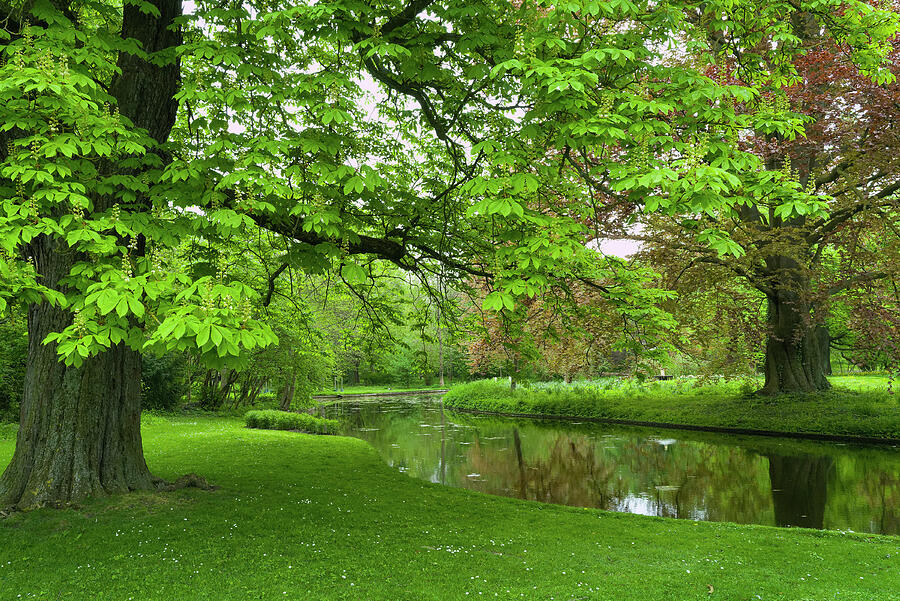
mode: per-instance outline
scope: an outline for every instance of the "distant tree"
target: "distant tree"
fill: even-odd
[[[538,298],[521,301],[513,310],[505,309],[498,312],[484,312],[476,309],[482,300],[476,294],[474,307],[470,308],[472,328],[468,351],[470,366],[476,372],[499,368],[511,378],[513,386],[520,371],[525,370],[551,376],[562,376],[567,382],[580,373],[595,372],[612,352],[623,352],[638,358],[629,368],[642,372],[666,358],[674,348],[667,340],[671,334],[673,323],[663,304],[670,294],[653,286],[654,272],[613,258],[605,258],[621,269],[630,269],[634,284],[611,295],[601,282],[572,282]]]
[[[761,88],[760,96],[736,108],[774,119],[779,115],[794,114],[802,125],[796,135],[781,135],[760,119],[752,134],[733,132],[733,142],[759,155],[768,177],[783,183],[782,192],[762,194],[752,188],[745,189],[746,199],[727,211],[708,210],[649,217],[641,234],[649,253],[679,274],[688,269],[703,269],[709,279],[710,266],[720,268],[716,285],[734,289],[733,278],[738,277],[762,296],[766,305],[766,337],[762,364],[765,380],[761,393],[808,392],[827,389],[831,342],[825,325],[831,303],[868,298],[864,303],[855,302],[854,314],[872,317],[890,314],[894,300],[869,294],[876,279],[896,279],[900,270],[900,176],[900,128],[896,118],[900,89],[895,77],[900,70],[900,41],[895,37],[880,42],[887,57],[884,69],[874,74],[847,52],[846,40],[831,40],[811,13],[798,12],[787,21],[786,43],[808,49],[791,60],[792,77]],[[724,83],[738,84],[747,76],[746,56],[730,56],[726,49],[734,43],[733,32],[710,30],[711,43],[724,57],[708,74]],[[729,247],[715,248],[697,243],[690,236],[697,232],[709,237],[725,231],[735,257],[727,257]],[[897,339],[896,323],[890,318],[869,322],[880,326],[872,341]],[[713,168],[723,163],[713,157],[713,143],[704,141],[698,157]],[[753,294],[744,310],[752,313],[759,297]],[[886,303],[875,305],[877,297]]]

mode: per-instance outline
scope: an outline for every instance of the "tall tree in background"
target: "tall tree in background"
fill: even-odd
[[[712,123],[743,128],[767,123],[774,133],[796,130],[792,115],[741,115],[725,101],[754,98],[750,86],[725,86],[688,67],[659,60],[664,48],[691,29],[695,3],[636,4],[620,0],[549,3],[390,1],[371,5],[355,0],[299,5],[288,1],[194,2],[188,15],[177,0],[80,3],[74,0],[0,2],[0,267],[0,304],[28,303],[29,356],[16,451],[0,482],[0,505],[26,506],[157,486],[143,459],[139,427],[140,353],[193,350],[211,368],[240,365],[248,352],[276,341],[272,331],[247,311],[258,292],[227,273],[190,278],[185,271],[163,269],[158,258],[187,239],[221,240],[261,228],[286,241],[284,262],[311,272],[337,271],[350,283],[365,282],[379,260],[415,274],[486,278],[493,288],[484,301],[488,309],[514,310],[517,297],[538,295],[567,273],[589,280],[617,279],[585,245],[585,198],[606,187],[650,201],[649,210],[733,206],[735,189],[750,184],[760,195],[773,188],[768,175],[754,175],[755,157],[721,143],[714,153],[719,166],[673,170],[657,150],[694,157],[691,142]],[[831,33],[853,44],[853,59],[875,66],[887,28],[875,28],[885,17],[857,2],[816,2],[811,5]],[[780,34],[796,7],[743,1],[701,5],[737,31],[735,42],[752,45]],[[800,48],[781,45],[763,52],[778,71]],[[367,93],[362,81],[375,82],[381,93]],[[798,195],[792,204],[803,208],[809,199]]]
[[[817,18],[807,11],[784,15],[788,27],[778,42],[808,50],[793,57],[788,79],[765,82],[758,97],[741,108],[763,116],[793,113],[804,123],[802,135],[781,135],[760,119],[751,136],[737,131],[733,141],[758,155],[767,169],[766,176],[782,183],[782,189],[752,195],[751,200],[726,211],[709,210],[692,215],[650,216],[640,237],[646,242],[644,257],[655,264],[668,266],[675,277],[682,279],[686,269],[719,270],[719,283],[730,288],[729,279],[737,277],[764,296],[767,307],[767,334],[764,353],[764,394],[826,390],[830,348],[825,322],[833,297],[855,298],[875,280],[895,277],[900,269],[900,239],[898,235],[898,124],[896,119],[900,88],[896,81],[900,55],[896,36],[880,41],[887,59],[877,74],[855,61],[848,50],[849,38],[832,39]],[[733,31],[710,29],[712,21],[701,15],[697,21],[707,29],[713,50],[720,56],[719,63],[708,72],[722,83],[738,83],[754,75],[755,53],[733,53]],[[684,237],[691,230],[705,236],[727,232],[730,245],[718,250],[733,251],[733,259]],[[813,201],[797,201],[804,190]],[[722,164],[707,155],[710,165]],[[693,289],[683,278],[681,285]]]

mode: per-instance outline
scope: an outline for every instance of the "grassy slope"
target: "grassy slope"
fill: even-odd
[[[442,387],[437,385],[425,386],[424,384],[420,386],[406,387],[401,385],[391,386],[386,385],[382,386],[345,386],[342,391],[336,391],[332,388],[325,389],[317,393],[317,395],[338,395],[388,393],[425,390],[442,390],[447,388],[447,386]]]
[[[194,470],[222,488],[213,492],[190,490],[158,495],[136,494],[88,504],[77,510],[41,510],[0,521],[0,599],[219,600],[269,599],[450,600],[476,598],[654,600],[900,600],[900,538],[677,521],[547,505],[495,497],[414,480],[387,467],[362,440],[243,429],[238,421],[222,418],[152,418],[144,429],[148,463],[156,473],[169,478]],[[11,439],[0,440],[0,465],[7,463],[12,451]]]
[[[522,387],[511,393],[506,382],[481,381],[455,386],[444,397],[445,406],[497,412],[590,417],[765,430],[863,436],[885,438],[900,438],[900,395],[888,394],[886,377],[832,377],[833,389],[826,393],[807,396],[753,397],[743,392],[738,382],[728,382],[698,387],[688,380],[655,382],[642,385],[611,382]]]

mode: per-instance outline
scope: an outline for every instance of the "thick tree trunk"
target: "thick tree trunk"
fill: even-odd
[[[29,342],[27,367],[19,430],[15,453],[0,482],[0,506],[29,507],[46,503],[68,502],[100,494],[153,488],[154,482],[143,457],[140,429],[140,402],[141,360],[139,354],[120,345],[110,351],[89,359],[79,368],[67,367],[59,362],[54,345],[45,345],[41,342],[51,332],[61,330],[71,322],[71,313],[44,303],[28,307]],[[48,283],[54,287],[62,275],[67,275],[73,258],[62,248],[45,237],[32,244],[36,264]]]
[[[791,265],[780,267],[789,274],[779,274],[785,279],[794,279],[790,286],[781,286],[768,295],[768,336],[765,359],[765,383],[760,393],[770,395],[793,392],[806,393],[826,390],[830,387],[825,372],[828,353],[824,352],[817,326],[811,321],[810,306],[802,292],[805,288]]]

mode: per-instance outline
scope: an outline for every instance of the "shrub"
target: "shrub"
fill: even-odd
[[[0,336],[4,340],[4,344],[0,350],[0,422],[7,420],[17,421],[20,402],[24,386],[24,382],[28,341],[25,323],[24,319],[0,321]]]
[[[165,410],[169,411],[175,409],[187,391],[185,360],[183,354],[169,353],[161,356],[149,354],[142,356],[142,409]]]
[[[15,440],[18,430],[18,423],[0,423],[0,440]]]
[[[247,426],[253,428],[283,430],[296,430],[318,434],[335,434],[338,430],[338,422],[335,420],[322,418],[302,413],[297,413],[274,410],[251,410],[244,415]]]

